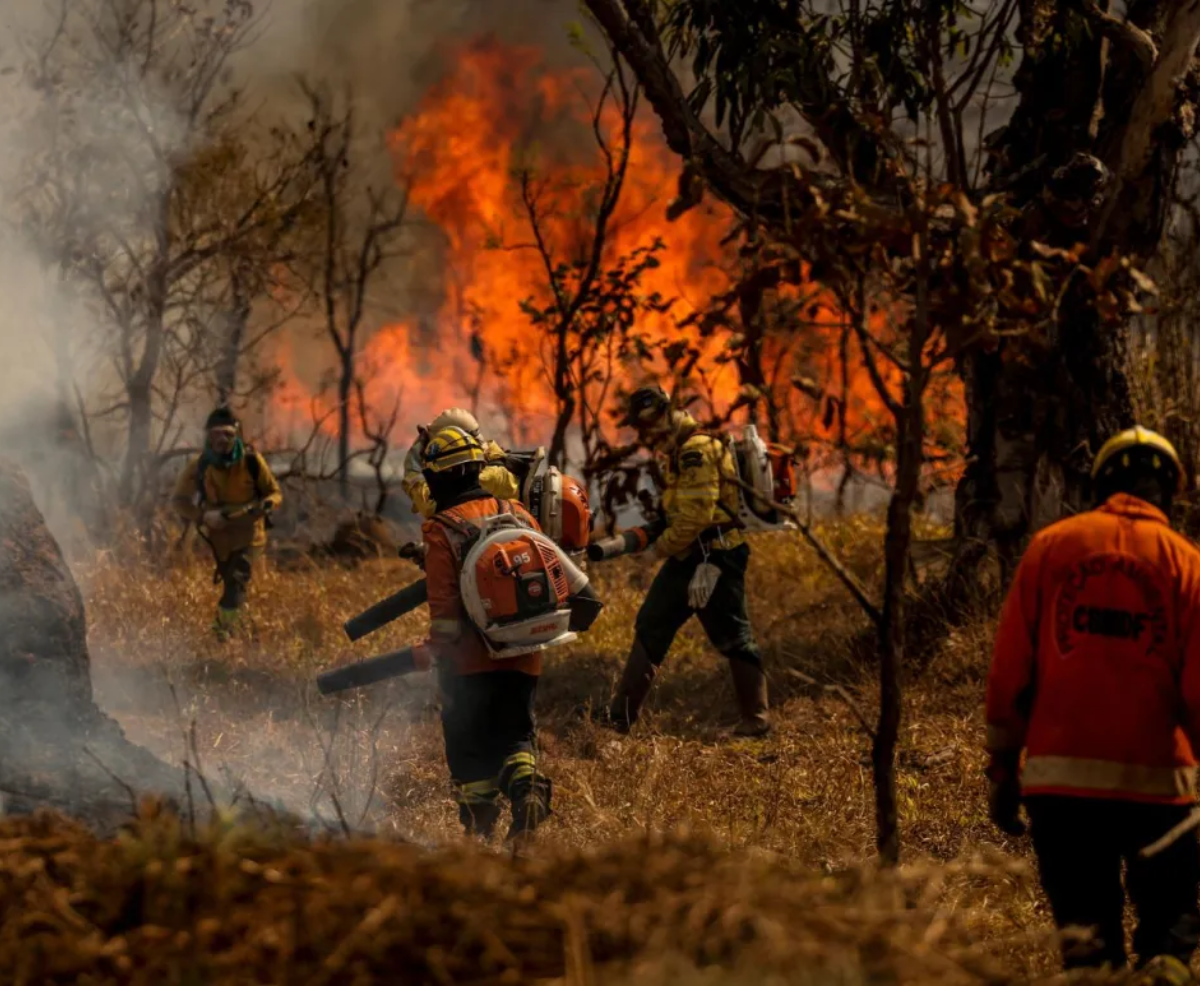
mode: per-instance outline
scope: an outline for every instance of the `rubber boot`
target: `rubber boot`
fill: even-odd
[[[513,782],[510,791],[513,819],[505,841],[517,848],[522,848],[530,842],[534,832],[551,816],[551,783],[548,777],[538,774]]]
[[[605,724],[621,733],[628,733],[639,717],[641,708],[647,698],[658,669],[650,660],[642,643],[635,639],[623,671],[621,680],[610,704]]]
[[[758,737],[767,734],[771,727],[767,716],[768,706],[768,694],[766,677],[760,665],[739,659],[730,659],[729,663],[741,719],[732,734],[739,737]]]
[[[241,625],[242,615],[240,609],[229,609],[218,606],[212,625],[213,632],[217,640],[223,643],[227,641],[234,635]]]

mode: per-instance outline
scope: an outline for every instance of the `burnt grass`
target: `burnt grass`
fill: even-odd
[[[988,824],[982,766],[982,700],[992,626],[983,618],[948,634],[907,683],[899,777],[905,865],[897,875],[875,873],[868,726],[875,712],[872,668],[859,647],[866,621],[810,551],[786,534],[756,537],[750,577],[751,606],[769,668],[775,730],[766,740],[731,740],[735,713],[728,673],[695,625],[684,629],[659,679],[645,720],[631,737],[616,736],[595,726],[585,712],[606,697],[630,643],[634,615],[653,568],[641,559],[623,559],[592,570],[607,608],[587,639],[551,657],[539,694],[540,754],[554,782],[554,815],[525,860],[461,839],[442,755],[435,696],[427,675],[400,679],[334,699],[318,696],[311,680],[319,670],[421,639],[425,617],[417,613],[351,646],[340,623],[420,573],[403,561],[264,570],[253,587],[252,627],[223,646],[208,631],[216,593],[200,557],[100,557],[73,566],[86,603],[95,698],[132,739],[170,763],[187,761],[212,777],[242,781],[301,815],[343,822],[356,833],[350,840],[250,828],[191,826],[147,805],[143,818],[116,843],[49,818],[8,820],[0,828],[0,870],[9,889],[0,922],[0,967],[28,969],[21,982],[374,983],[407,969],[413,982],[854,981],[1029,981],[1056,971],[1049,924],[1023,844],[1002,839]],[[879,567],[880,526],[863,518],[828,526],[823,533],[856,574],[872,585]],[[45,914],[32,947],[17,938],[18,913]]]

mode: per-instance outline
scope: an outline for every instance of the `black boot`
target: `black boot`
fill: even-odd
[[[486,803],[460,804],[459,809],[459,819],[466,835],[476,837],[486,841],[490,839],[494,832],[500,816],[500,805],[495,801]]]
[[[741,719],[732,734],[741,737],[759,737],[767,734],[771,727],[767,716],[768,706],[768,694],[766,677],[760,664],[733,657],[729,662]]]
[[[505,841],[518,846],[526,844],[531,840],[533,832],[547,820],[551,814],[551,797],[552,787],[550,779],[539,774],[516,781],[511,785],[510,792],[513,819]]]
[[[610,704],[604,724],[626,734],[638,720],[642,706],[647,698],[657,672],[640,640],[635,640],[623,671],[621,680]]]

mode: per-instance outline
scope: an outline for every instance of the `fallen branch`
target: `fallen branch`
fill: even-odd
[[[805,673],[793,668],[789,668],[786,673],[812,687],[820,688],[835,695],[845,703],[862,727],[867,736],[874,742],[876,736],[874,727],[859,705],[842,685],[835,683],[823,683]]]

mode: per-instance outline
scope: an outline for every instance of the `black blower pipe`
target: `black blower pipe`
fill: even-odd
[[[347,665],[319,675],[316,680],[319,693],[325,695],[374,684],[387,679],[427,669],[417,664],[414,646],[406,648]]]
[[[586,549],[588,559],[594,562],[606,560],[628,554],[639,553],[655,542],[665,530],[665,525],[660,520],[650,524],[633,528],[612,536],[590,542]]]
[[[428,592],[426,580],[420,579],[389,596],[344,623],[344,630],[350,641],[356,641],[403,616],[427,602]]]

